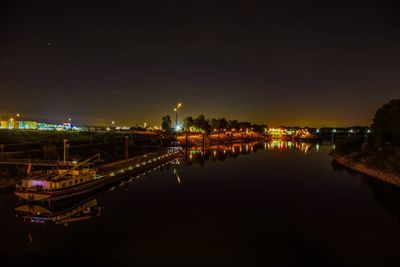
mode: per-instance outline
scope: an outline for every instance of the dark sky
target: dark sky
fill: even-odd
[[[50,121],[62,121],[69,117],[78,123],[107,123],[111,120],[130,125],[146,122],[159,125],[161,116],[170,112],[179,100],[184,103],[180,116],[203,114],[207,116],[233,118],[271,125],[287,124],[305,126],[341,126],[369,123],[376,109],[391,99],[399,97],[400,73],[400,18],[397,6],[381,1],[314,1],[207,1],[172,0],[168,1],[133,1],[25,1],[3,1],[0,5],[0,114],[20,112],[24,117]]]

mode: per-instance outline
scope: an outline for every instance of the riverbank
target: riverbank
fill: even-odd
[[[365,163],[358,162],[353,159],[352,158],[352,154],[345,156],[340,156],[334,153],[331,155],[336,162],[346,167],[356,171],[383,181],[397,186],[400,186],[400,174],[393,173],[382,171],[368,167]]]

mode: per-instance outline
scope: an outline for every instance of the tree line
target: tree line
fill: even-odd
[[[221,131],[226,130],[231,130],[233,129],[238,130],[242,129],[243,130],[250,129],[256,132],[264,132],[268,125],[260,124],[254,124],[250,122],[240,122],[237,120],[228,120],[224,118],[207,118],[202,114],[195,117],[189,116],[184,118],[181,130],[185,131],[196,132],[202,132],[209,133],[215,130]],[[172,132],[174,129],[171,118],[168,114],[162,117],[162,129],[167,132]]]
[[[369,166],[382,170],[388,170],[396,173],[400,173],[400,99],[395,99],[384,105],[376,111],[371,128],[371,136],[366,135],[365,137],[358,135],[351,136],[336,146],[336,152],[340,155],[347,155],[351,154],[353,158]]]

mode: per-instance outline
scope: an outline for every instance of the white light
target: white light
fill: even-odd
[[[177,132],[181,130],[182,130],[182,125],[183,124],[177,123],[174,128],[175,128],[176,133]]]

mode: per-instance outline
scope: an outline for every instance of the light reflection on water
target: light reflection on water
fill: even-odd
[[[218,159],[223,160],[226,158],[235,157],[239,155],[244,155],[253,153],[259,150],[267,150],[280,151],[282,152],[290,150],[295,150],[300,151],[306,154],[312,149],[319,151],[320,143],[302,142],[298,142],[279,140],[274,140],[267,142],[236,143],[225,145],[217,145],[206,147],[190,147],[187,151],[185,158],[186,162],[190,162],[198,160],[202,158],[214,160]]]
[[[208,147],[192,147],[181,159],[136,179],[123,181],[111,192],[102,193],[76,203],[52,208],[28,206],[18,202],[13,195],[2,196],[0,214],[0,235],[11,243],[3,242],[0,246],[1,255],[30,263],[46,262],[49,254],[66,261],[77,248],[83,253],[74,254],[78,259],[93,263],[93,259],[131,264],[136,262],[161,266],[191,265],[194,259],[198,259],[199,265],[206,266],[211,262],[221,266],[327,266],[326,262],[332,262],[331,266],[387,266],[399,264],[397,246],[400,241],[400,232],[398,222],[400,193],[397,188],[349,171],[333,163],[328,155],[331,148],[330,144],[283,141],[275,140],[271,142],[233,144]],[[44,225],[35,215],[46,217]],[[16,218],[15,211],[22,216]]]

